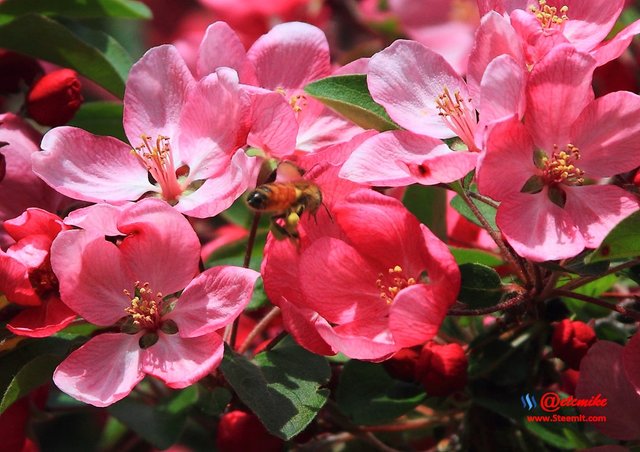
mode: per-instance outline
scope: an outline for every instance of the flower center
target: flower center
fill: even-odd
[[[580,158],[579,149],[571,144],[567,144],[566,150],[558,150],[558,146],[554,144],[554,151],[551,157],[543,156],[541,160],[543,176],[544,180],[549,184],[582,185],[584,182],[584,172],[573,164]]]
[[[289,104],[296,114],[302,111],[307,105],[307,97],[303,94],[296,94],[289,97],[288,102]],[[287,99],[287,93],[285,89],[281,87],[279,87],[274,90],[283,95]]]
[[[131,305],[124,310],[129,316],[134,326],[147,330],[154,331],[160,327],[162,303],[162,294],[159,292],[154,294],[148,282],[141,285],[139,281],[135,281],[135,290],[133,296],[127,289],[123,290],[124,294],[131,299]]]
[[[470,151],[477,151],[474,140],[474,132],[477,125],[477,121],[475,115],[475,110],[470,106],[471,99],[463,99],[458,89],[452,96],[446,85],[441,93],[435,101],[439,114],[447,125],[467,146]]]
[[[403,269],[398,264],[392,268],[388,268],[387,273],[379,273],[376,281],[376,285],[380,291],[380,298],[390,305],[399,291],[416,283],[415,279],[411,277],[408,278],[404,273]]]
[[[529,12],[533,13],[542,26],[543,29],[550,29],[555,25],[560,26],[564,21],[568,20],[568,16],[566,14],[568,11],[568,6],[562,6],[559,11],[561,15],[558,15],[558,8],[547,5],[547,0],[538,0],[539,8],[532,4],[529,8]]]
[[[144,135],[141,137],[143,144],[133,149],[132,152],[147,169],[149,173],[161,188],[163,198],[172,205],[176,204],[179,197],[184,190],[177,177],[170,146],[170,138],[159,135],[154,144],[149,136]]]
[[[44,300],[53,295],[59,295],[59,283],[55,274],[53,273],[49,259],[48,259],[39,267],[31,270],[28,275],[30,283],[39,298]]]

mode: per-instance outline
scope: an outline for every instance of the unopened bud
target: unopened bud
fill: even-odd
[[[564,319],[555,326],[552,338],[552,346],[555,356],[565,362],[571,369],[578,370],[580,362],[587,352],[591,345],[595,343],[597,339],[594,330],[582,321],[572,321],[568,319]]]
[[[396,379],[410,382],[416,380],[416,367],[420,355],[415,350],[408,348],[402,349],[395,353],[391,358],[384,362],[384,366],[389,375]]]
[[[466,386],[467,380],[467,369],[468,361],[464,350],[460,345],[455,343],[443,345],[437,344],[434,342],[428,342],[423,346],[417,366],[416,373],[418,380],[424,387],[426,392],[429,396],[447,396],[461,390]]]
[[[222,416],[218,426],[216,442],[218,451],[223,452],[243,452],[250,451],[273,452],[278,452],[282,450],[283,444],[282,440],[269,434],[258,418],[253,414],[237,410],[226,413]]]
[[[84,99],[81,94],[81,85],[76,72],[70,69],[61,69],[45,75],[34,84],[27,97],[27,110],[30,116],[40,124],[53,127],[65,124],[72,119]]]

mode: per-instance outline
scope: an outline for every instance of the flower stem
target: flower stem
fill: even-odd
[[[280,308],[276,306],[271,309],[260,321],[247,336],[245,340],[242,344],[238,349],[238,353],[242,354],[248,349],[254,339],[266,329],[269,325],[280,313]]]
[[[508,300],[488,307],[472,309],[458,308],[450,308],[447,313],[447,315],[456,316],[472,316],[483,315],[503,310],[508,310],[523,303],[528,300],[527,293],[522,293]]]
[[[633,319],[637,321],[640,320],[640,312],[629,310],[619,305],[607,302],[603,300],[585,295],[561,289],[557,289],[551,294],[583,301],[597,305],[617,312],[620,314]]]
[[[574,280],[562,286],[562,290],[566,290],[568,291],[587,284],[610,274],[615,273],[624,269],[632,267],[640,264],[640,259],[634,259],[624,263],[610,268],[605,272],[601,274],[592,276],[582,277]]]

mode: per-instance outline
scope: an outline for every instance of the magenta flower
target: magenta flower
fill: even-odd
[[[490,66],[482,80],[479,92],[472,98],[466,83],[441,56],[416,42],[399,40],[373,57],[369,63],[368,81],[369,89],[374,99],[384,106],[390,117],[406,130],[386,132],[373,137],[358,148],[344,166],[340,176],[357,182],[391,186],[408,185],[415,182],[427,185],[452,182],[464,176],[475,167],[478,155],[474,153],[451,151],[440,139],[458,136],[471,151],[479,151],[482,147],[486,130],[495,122],[514,115],[523,116],[525,71],[507,55],[496,59]],[[476,111],[480,112],[479,122]]]
[[[4,222],[4,228],[16,242],[6,252],[0,251],[0,293],[4,293],[8,300],[25,308],[11,319],[6,328],[16,335],[35,337],[45,337],[65,328],[77,315],[61,301],[58,286],[58,280],[51,267],[50,256],[50,249],[53,241],[60,232],[68,228],[58,216],[36,208],[30,208],[17,218]]]
[[[352,358],[370,360],[383,360],[400,349],[423,343],[437,333],[449,307],[456,299],[460,283],[458,268],[446,246],[440,241],[396,200],[369,190],[359,190],[330,206],[333,221],[325,214],[318,214],[317,223],[303,216],[299,248],[287,241],[268,240],[262,268],[265,289],[271,301],[282,309],[285,327],[301,345],[316,353],[323,354],[343,353]]]
[[[5,160],[5,176],[0,182],[0,222],[19,216],[28,208],[37,207],[54,213],[65,204],[70,201],[46,185],[33,171],[31,167],[31,155],[39,150],[40,134],[28,124],[19,117],[10,113],[0,114],[0,143],[8,143],[0,148]],[[14,241],[1,225],[0,228],[0,249],[5,249]]]
[[[228,69],[209,75],[197,83],[174,47],[162,46],[150,50],[132,67],[127,83],[124,104],[124,128],[131,146],[111,137],[98,137],[78,128],[60,127],[47,132],[42,142],[43,151],[34,155],[33,170],[51,186],[72,198],[95,202],[120,203],[146,196],[160,197],[185,214],[197,217],[211,217],[227,208],[252,183],[254,159],[247,157],[240,147],[244,146],[251,106],[250,98],[240,87],[235,73]]]
[[[309,152],[318,148],[347,141],[363,130],[345,120],[318,101],[307,96],[303,90],[306,85],[314,81],[332,75],[328,41],[320,29],[305,23],[294,22],[277,25],[269,32],[261,37],[246,52],[236,33],[224,22],[216,22],[208,28],[201,45],[197,69],[199,75],[209,73],[224,65],[237,70],[242,83],[279,93],[289,107],[287,111],[283,111],[280,105],[273,104],[272,113],[264,118],[265,127],[276,121],[281,125],[276,132],[287,146],[269,146],[265,149],[258,143],[249,143],[257,147],[261,147],[269,154],[276,157],[289,156],[296,150]],[[291,116],[298,127],[292,128]]]
[[[72,213],[67,221],[84,229],[66,231],[59,235],[52,248],[52,266],[59,276],[61,294],[66,303],[88,322],[117,331],[99,334],[67,357],[55,370],[53,378],[58,388],[75,398],[96,406],[107,406],[125,397],[146,374],[156,377],[172,388],[183,388],[200,379],[218,366],[223,356],[223,343],[216,331],[233,321],[249,302],[258,273],[249,269],[229,267],[215,267],[197,275],[200,248],[197,236],[184,217],[160,200],[146,199],[137,203],[124,206],[97,205]]]
[[[575,256],[585,248],[595,248],[618,222],[639,208],[638,200],[620,187],[595,183],[604,178],[632,170],[640,165],[638,142],[640,138],[640,97],[628,92],[618,92],[593,100],[591,77],[596,64],[594,59],[568,45],[553,49],[532,71],[528,82],[527,107],[524,124],[516,120],[507,121],[494,128],[487,141],[487,153],[478,174],[479,191],[501,202],[496,220],[503,234],[519,254],[536,261],[560,259]]]

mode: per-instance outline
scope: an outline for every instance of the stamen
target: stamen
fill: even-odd
[[[380,291],[380,299],[386,303],[391,304],[398,292],[407,287],[416,283],[415,278],[408,278],[404,275],[402,267],[397,265],[387,270],[387,274],[379,273],[376,282],[376,286]]]
[[[30,270],[28,274],[29,281],[32,287],[40,299],[46,299],[50,296],[59,294],[59,282],[51,267],[49,259],[47,259],[40,267]]]
[[[561,7],[559,11],[561,15],[558,15],[558,8],[547,5],[547,0],[538,0],[539,8],[534,5],[529,6],[529,10],[535,16],[542,26],[543,29],[550,29],[554,26],[560,26],[564,21],[568,20],[568,16],[566,14],[568,11],[568,6],[565,5]]]
[[[143,144],[133,149],[131,154],[135,155],[140,163],[145,166],[153,178],[159,185],[162,191],[163,198],[168,202],[175,204],[182,193],[184,189],[178,181],[170,146],[170,141],[169,137],[160,135],[156,138],[155,145],[153,145],[150,136],[144,135],[141,137]]]
[[[471,151],[478,151],[474,141],[474,132],[477,125],[477,121],[475,115],[475,111],[470,105],[471,99],[463,99],[458,90],[452,95],[445,85],[442,94],[439,95],[435,102],[440,115],[449,128],[464,142]]]
[[[135,281],[135,293],[133,297],[129,291],[124,288],[123,292],[131,301],[131,305],[124,310],[130,317],[134,326],[151,331],[155,331],[161,324],[162,302],[162,294],[159,292],[154,295],[148,282],[145,283],[141,286],[139,281]]]
[[[584,184],[584,171],[575,166],[575,163],[580,157],[579,149],[571,144],[567,144],[566,150],[559,150],[558,146],[554,144],[554,150],[550,159],[546,156],[542,157],[543,171],[543,177],[548,184],[551,184],[580,185]]]

